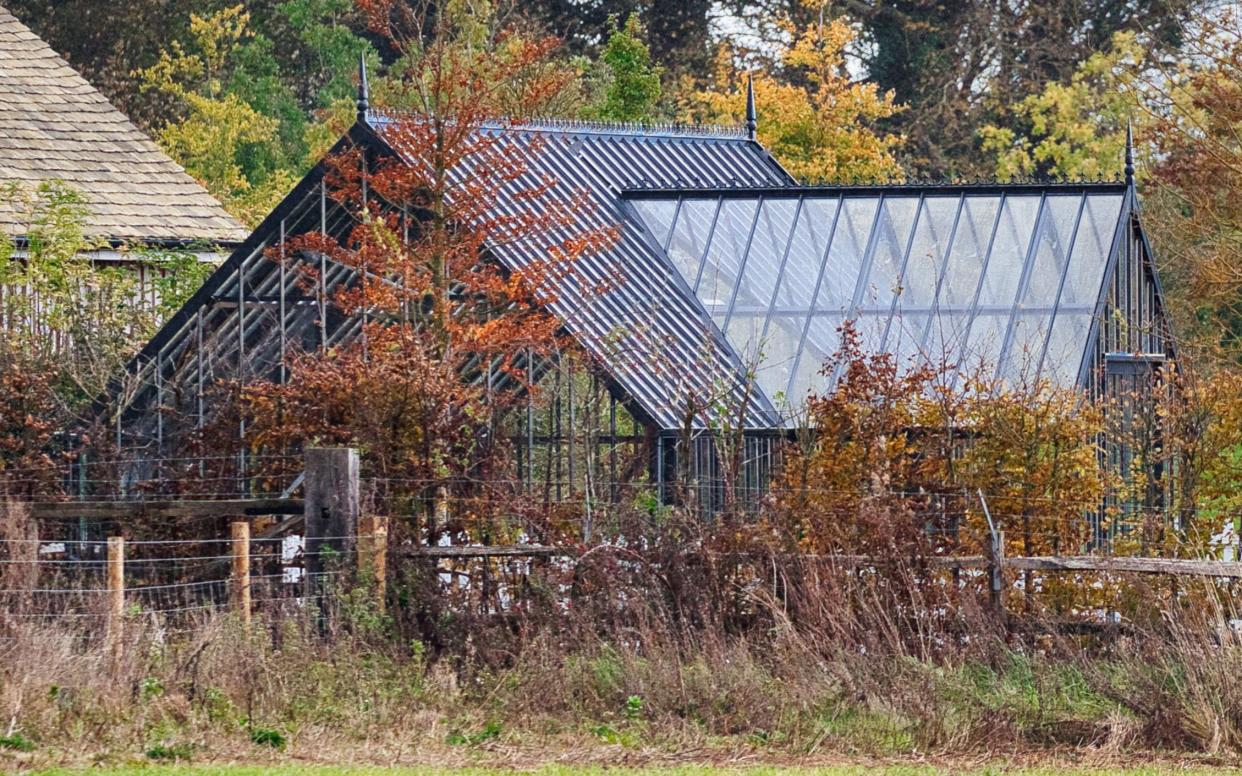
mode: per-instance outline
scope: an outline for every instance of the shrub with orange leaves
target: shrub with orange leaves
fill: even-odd
[[[784,537],[800,550],[818,553],[906,554],[928,550],[927,535],[919,530],[925,499],[907,495],[922,489],[930,496],[939,457],[927,455],[941,443],[937,435],[924,432],[939,416],[933,393],[937,372],[926,366],[904,371],[890,353],[866,354],[861,349],[859,333],[849,321],[842,329],[842,346],[820,371],[826,379],[836,378],[834,391],[807,398],[807,430],[790,452],[776,491]]]
[[[835,378],[835,388],[827,394],[808,398],[807,429],[791,452],[776,491],[777,510],[799,548],[811,551],[886,555],[944,551],[966,543],[979,552],[989,531],[979,493],[989,506],[997,529],[1005,531],[1018,555],[1076,550],[1089,538],[1089,515],[1101,507],[1107,483],[1097,444],[1104,415],[1079,392],[1055,389],[1047,384],[1007,385],[962,375],[955,389],[950,365],[935,366],[922,362],[903,368],[890,353],[864,354],[852,323],[842,329],[842,348],[823,368],[825,378]]]

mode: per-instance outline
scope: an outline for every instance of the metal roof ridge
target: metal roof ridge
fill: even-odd
[[[941,182],[919,181],[848,184],[795,184],[780,186],[765,185],[637,187],[622,188],[620,194],[624,197],[639,197],[649,195],[664,195],[718,193],[733,195],[776,193],[795,195],[816,193],[859,192],[871,193],[888,192],[997,192],[1038,191],[1124,190],[1126,182],[1119,180],[1043,181],[943,181]]]
[[[739,125],[712,125],[684,124],[676,122],[614,122],[598,120],[548,117],[498,117],[481,122],[482,127],[492,129],[521,129],[578,134],[595,134],[661,138],[666,137],[747,140],[746,128]],[[383,121],[396,119],[411,113],[399,110],[369,108],[366,114],[368,121],[373,118]]]

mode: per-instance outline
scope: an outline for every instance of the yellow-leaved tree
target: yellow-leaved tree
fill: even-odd
[[[877,123],[901,111],[890,93],[881,93],[875,84],[852,80],[846,66],[845,49],[855,39],[855,31],[842,19],[817,22],[802,30],[788,28],[792,43],[781,53],[782,71],[754,73],[753,80],[758,110],[758,138],[793,175],[807,181],[858,183],[898,178],[902,171],[895,155],[903,138],[877,130]],[[715,88],[694,92],[680,107],[681,118],[688,121],[732,123],[745,113],[745,79],[734,70],[732,52],[725,49],[718,59]]]
[[[256,225],[296,182],[295,171],[278,167],[255,173],[246,162],[262,146],[278,143],[278,121],[260,112],[226,87],[234,58],[249,36],[249,16],[239,4],[207,16],[191,15],[188,45],[175,40],[154,65],[138,72],[143,91],[159,91],[176,104],[176,114],[158,131],[157,142],[234,215],[247,224]]]
[[[1109,50],[1095,53],[1080,65],[1068,82],[1049,82],[1043,91],[1021,100],[1011,108],[1010,115],[1027,131],[1019,132],[1009,126],[988,125],[982,128],[980,134],[984,151],[996,157],[996,175],[1000,180],[1009,181],[1019,177],[1042,176],[1063,179],[1119,178],[1122,172],[1127,120],[1142,117],[1140,109],[1144,80],[1139,77],[1148,54],[1133,32],[1115,34]]]

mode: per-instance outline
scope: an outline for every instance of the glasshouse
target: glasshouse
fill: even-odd
[[[520,476],[532,477],[553,459],[533,451],[553,445],[573,484],[574,444],[603,446],[593,465],[611,467],[610,481],[639,476],[661,486],[677,476],[717,476],[712,440],[727,427],[744,439],[744,466],[736,475],[755,487],[767,481],[779,443],[801,426],[805,396],[830,390],[836,375],[822,367],[838,349],[843,324],[852,321],[865,351],[890,353],[903,365],[927,361],[1007,382],[1080,388],[1089,397],[1145,382],[1173,353],[1158,277],[1139,221],[1131,159],[1121,182],[839,186],[801,185],[757,142],[752,98],[745,127],[735,129],[623,126],[546,121],[479,126],[521,149],[538,144],[526,174],[532,180],[555,180],[563,197],[584,196],[596,207],[591,217],[618,225],[619,238],[606,249],[583,258],[579,273],[564,282],[547,305],[595,366],[590,382],[558,381],[556,407],[512,413]],[[335,198],[326,160],[309,173],[131,363],[106,412],[117,447],[137,457],[165,457],[189,427],[201,427],[214,413],[211,387],[224,381],[285,380],[290,354],[332,348],[358,335],[362,322],[329,302],[333,290],[354,283],[356,273],[315,252],[286,257],[285,246],[297,236],[315,232],[340,240],[357,218]],[[402,117],[369,109],[363,92],[356,123],[328,155],[360,151],[362,160],[401,159],[389,136]],[[597,398],[599,425],[589,436],[564,432],[587,392]],[[487,245],[493,260],[511,269],[531,260],[518,245]],[[524,366],[536,380],[551,380],[560,365],[533,358]],[[315,265],[316,289],[289,268],[290,259]],[[591,294],[581,278],[622,278]]]

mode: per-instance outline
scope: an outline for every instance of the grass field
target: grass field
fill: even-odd
[[[771,766],[729,766],[620,767],[557,765],[517,770],[539,776],[568,776],[582,774],[602,776],[704,776],[718,774],[729,776],[903,776],[937,776],[941,774],[1037,776],[1160,776],[1164,774],[1215,776],[1238,772],[1232,769],[1186,767],[1175,764],[1136,768],[1120,767],[1032,767],[997,765],[969,766],[867,763],[862,764],[803,767]],[[144,766],[91,769],[87,770],[57,769],[33,772],[41,776],[228,776],[491,776],[514,771],[508,768],[399,768],[289,765],[257,766],[220,765],[216,766]]]

